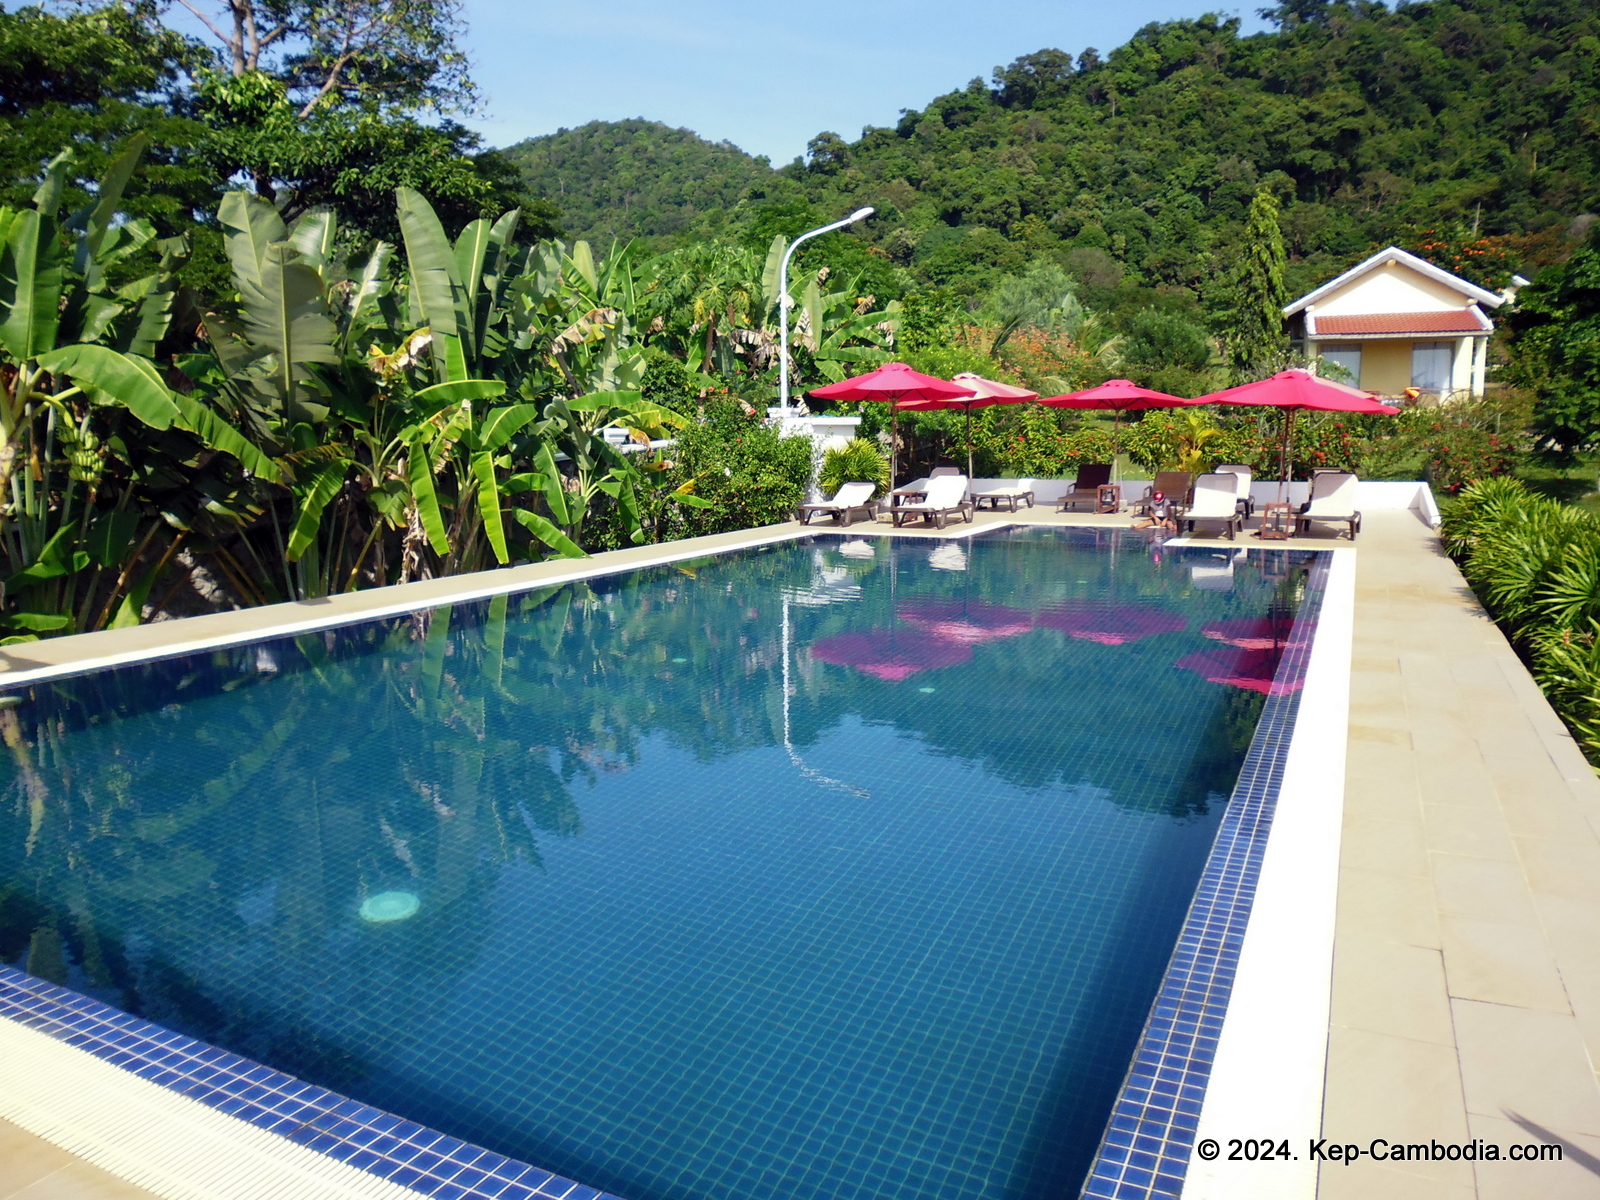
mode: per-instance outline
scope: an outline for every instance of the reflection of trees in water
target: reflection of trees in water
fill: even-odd
[[[504,716],[516,703],[491,686],[501,662],[506,606],[501,601],[468,628],[449,633],[450,612],[442,609],[416,628],[408,621],[220,653],[203,668],[188,660],[35,690],[30,703],[10,712],[13,781],[0,832],[6,889],[0,900],[0,953],[36,973],[85,989],[130,1010],[338,1086],[349,1086],[366,1071],[344,1048],[401,1039],[475,957],[486,933],[489,891],[508,862],[539,863],[538,834],[574,834],[580,822],[556,763],[556,729],[524,728]],[[420,892],[427,901],[414,919],[394,928],[361,926],[354,914],[363,897],[389,888]],[[41,804],[29,793],[29,770],[44,792]]]
[[[1077,551],[1022,535],[975,542],[965,572],[932,569],[925,544],[850,558],[833,538],[613,577],[34,687],[21,707],[0,712],[10,768],[0,819],[0,957],[144,1015],[348,1091],[373,1068],[349,1047],[401,1046],[445,1002],[490,935],[495,882],[510,864],[541,865],[540,840],[582,832],[571,784],[638,763],[644,738],[658,736],[706,761],[783,742],[781,597],[793,596],[792,743],[808,748],[851,713],[916,734],[929,746],[1026,788],[1114,779],[1117,802],[1150,812],[1191,813],[1231,785],[1260,709],[1261,697],[1204,684],[1170,664],[1197,644],[1200,621],[1291,611],[1295,572],[1276,579],[1243,565],[1229,594],[1194,593],[1181,562]],[[1033,611],[1104,595],[1129,603],[1170,605],[1187,616],[1190,631],[1107,646],[1043,628],[977,645],[959,687],[928,695],[813,661],[802,647],[833,633],[891,627],[910,640],[929,635],[895,615],[909,598]],[[364,926],[354,914],[363,897],[385,890],[418,891],[425,900],[416,917],[393,926]]]

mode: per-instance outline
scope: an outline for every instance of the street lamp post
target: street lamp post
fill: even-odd
[[[843,219],[803,234],[792,242],[781,259],[779,304],[780,312],[780,415],[786,417],[790,414],[789,393],[789,348],[787,338],[788,323],[787,316],[792,303],[787,287],[787,273],[790,260],[797,248],[804,242],[825,233],[839,229],[864,219],[876,211],[871,206],[860,209]]]

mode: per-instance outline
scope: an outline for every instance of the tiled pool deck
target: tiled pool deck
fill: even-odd
[[[1562,1142],[1566,1152],[1561,1164],[1374,1163],[1323,1166],[1318,1195],[1330,1198],[1600,1196],[1600,1089],[1593,1069],[1600,1033],[1600,785],[1494,626],[1486,619],[1428,529],[1410,512],[1369,513],[1359,546],[1346,806],[1323,1134],[1337,1141]],[[0,1121],[0,1200],[147,1195]],[[12,649],[0,658],[5,670],[48,669],[73,658],[145,653],[171,640],[174,629],[158,625]],[[998,523],[1125,524],[1126,518],[1099,518],[1033,509],[907,537],[959,536]],[[186,629],[203,637],[238,638],[272,617],[255,610],[196,619]],[[359,618],[381,603],[371,592],[300,606],[315,618]],[[504,571],[505,582],[527,587],[561,572],[562,563]],[[410,605],[460,590],[459,579],[411,585]],[[683,550],[705,554],[750,538],[745,533],[698,540]],[[665,547],[642,547],[615,555],[622,568],[660,556]],[[1329,549],[1336,543],[1321,537],[1287,545]]]
[[[1564,1144],[1561,1164],[1370,1161],[1322,1166],[1319,1196],[1326,1200],[1600,1197],[1600,1093],[1594,1069],[1600,1054],[1600,784],[1506,642],[1481,609],[1430,531],[1404,513],[1369,514],[1359,545],[1347,783],[1323,1134],[1364,1146],[1371,1140]]]

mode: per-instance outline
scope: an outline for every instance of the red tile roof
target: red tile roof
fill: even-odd
[[[1475,308],[1465,308],[1456,310],[1408,313],[1371,314],[1340,316],[1313,314],[1316,336],[1345,335],[1381,335],[1443,333],[1477,333],[1485,331],[1486,323]]]

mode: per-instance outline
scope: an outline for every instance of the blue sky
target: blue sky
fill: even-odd
[[[726,139],[779,165],[802,153],[808,140],[824,129],[854,140],[865,125],[894,125],[902,108],[916,108],[1026,53],[1053,46],[1076,55],[1089,45],[1107,53],[1146,23],[1220,10],[1244,17],[1246,32],[1265,27],[1254,12],[1265,0],[1243,9],[1196,0],[990,0],[986,4],[944,0],[818,0],[810,4],[716,3],[706,0],[611,0],[604,4],[530,3],[525,0],[465,0],[469,48],[488,112],[467,122],[496,147],[593,120],[641,117],[691,129],[712,140]]]

